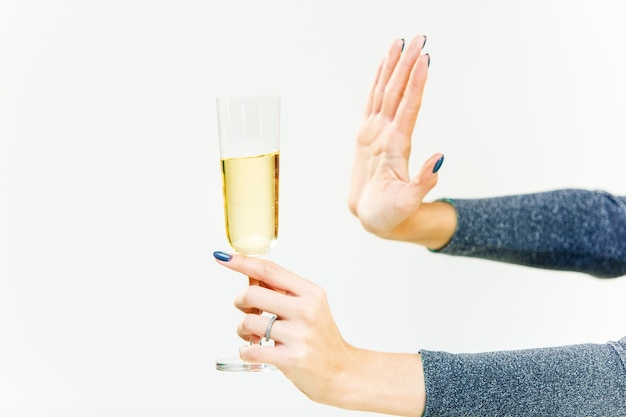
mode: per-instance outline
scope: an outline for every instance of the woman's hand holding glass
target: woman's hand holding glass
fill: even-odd
[[[314,283],[266,259],[246,257],[237,254],[229,255],[219,252],[214,255],[220,264],[243,275],[257,279],[261,285],[248,287],[235,298],[235,306],[245,314],[238,326],[237,333],[246,343],[250,340],[257,342],[252,344],[247,343],[240,348],[239,355],[245,361],[253,363],[265,363],[274,365],[306,395],[314,401],[347,409],[362,410],[401,415],[417,415],[423,409],[425,398],[421,357],[417,354],[383,353],[356,348],[345,341],[340,334],[331,312],[325,291]],[[268,318],[257,314],[258,310],[271,312],[278,317],[271,326]],[[274,340],[274,346],[268,346],[258,343],[268,335]],[[386,381],[383,388],[380,381]]]

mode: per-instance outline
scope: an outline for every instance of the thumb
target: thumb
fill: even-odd
[[[423,199],[436,185],[438,181],[438,172],[442,165],[444,160],[444,155],[441,153],[436,153],[427,160],[423,165],[419,173],[415,176],[411,182],[416,186],[416,193],[419,194],[420,199]]]

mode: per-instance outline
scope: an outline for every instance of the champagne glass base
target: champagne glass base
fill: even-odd
[[[277,370],[275,366],[269,364],[261,363],[254,363],[242,361],[239,357],[230,357],[226,358],[223,358],[216,361],[216,369],[221,371],[242,372],[263,372]]]

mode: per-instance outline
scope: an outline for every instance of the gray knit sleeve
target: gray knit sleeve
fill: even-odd
[[[605,192],[574,189],[565,189],[546,192],[479,199],[464,199],[446,200],[455,206],[458,218],[457,230],[449,243],[437,252],[450,255],[473,257],[548,269],[576,271],[599,277],[618,277],[626,274],[626,197],[617,197]]]
[[[426,409],[423,417],[486,416],[565,417],[626,416],[626,337],[617,342],[602,344],[588,344],[559,347],[469,354],[455,354],[425,350],[421,351],[426,383]]]

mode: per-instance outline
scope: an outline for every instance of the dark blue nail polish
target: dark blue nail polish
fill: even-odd
[[[226,262],[230,261],[232,258],[233,257],[229,254],[221,251],[215,251],[214,253],[213,251],[213,256],[217,259]]]
[[[427,36],[425,35],[423,35],[424,39],[422,47],[422,50],[425,46],[427,41]]]
[[[403,38],[401,38],[402,43],[401,52],[404,50],[405,44],[405,39]]]
[[[444,156],[441,156],[437,161],[435,164],[432,172],[435,173],[437,173],[441,167],[443,163],[444,159]]]
[[[431,61],[430,56],[428,53],[426,55],[428,59],[428,68],[430,65],[430,59]]]

